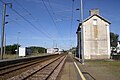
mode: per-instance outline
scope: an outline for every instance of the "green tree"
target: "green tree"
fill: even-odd
[[[32,53],[44,53],[45,51],[45,54],[47,50],[45,48],[41,47],[31,46],[32,47],[28,47],[32,50]]]
[[[112,32],[110,32],[110,43],[111,47],[116,47],[117,45],[118,40],[119,36],[119,35]]]
[[[76,47],[72,47],[69,51],[71,51],[74,55],[76,52]]]
[[[17,48],[17,44],[12,44],[14,45],[7,45],[6,48],[6,53],[9,54],[16,54],[16,51],[15,51]],[[19,45],[18,45],[19,47],[21,46]]]

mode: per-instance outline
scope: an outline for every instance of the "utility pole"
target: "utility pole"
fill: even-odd
[[[3,52],[4,40],[4,36],[5,32],[4,34],[5,24],[9,22],[5,22],[5,16],[9,16],[7,15],[6,14],[6,6],[9,5],[10,5],[10,8],[12,8],[12,4],[10,3],[6,3],[2,2],[4,3],[2,14],[2,21],[1,34],[1,59],[3,59],[3,55],[4,51]]]
[[[4,56],[6,52],[6,33],[4,36]]]
[[[80,60],[81,48],[81,44],[80,39],[81,41],[81,34],[79,30],[78,33],[78,39],[79,37],[78,42],[78,50],[79,62]],[[80,26],[79,25],[79,27],[80,27]]]
[[[3,59],[3,50],[4,38],[4,34],[5,22],[6,9],[6,5],[8,4],[4,4],[2,15],[2,22],[1,35],[1,59]]]
[[[80,6],[81,9],[81,29],[83,29],[83,1],[82,0],[80,1],[81,7]],[[84,41],[83,39],[83,43],[82,50],[83,48],[82,55],[82,64],[84,64]],[[80,36],[81,38],[82,40],[82,36]],[[83,37],[84,37],[84,36],[83,35]]]

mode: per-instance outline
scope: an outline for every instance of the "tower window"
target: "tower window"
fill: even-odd
[[[93,19],[93,25],[97,25],[97,19]]]

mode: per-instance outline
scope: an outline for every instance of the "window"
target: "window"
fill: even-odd
[[[97,25],[97,19],[93,19],[93,25]]]

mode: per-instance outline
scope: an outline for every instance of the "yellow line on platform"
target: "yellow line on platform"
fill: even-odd
[[[80,76],[81,76],[82,80],[86,80],[79,68],[76,63],[75,61],[74,63],[77,69]]]

